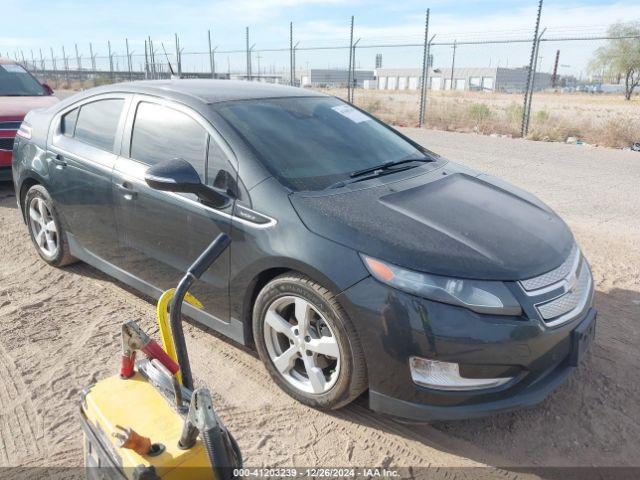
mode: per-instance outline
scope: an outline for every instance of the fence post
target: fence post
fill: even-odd
[[[68,58],[66,54],[64,46],[62,46],[63,59],[63,63],[65,72],[65,81],[67,82],[67,86],[69,86],[69,73]]]
[[[215,80],[215,67],[214,54],[212,49],[211,34],[211,30],[208,30],[208,45],[209,49],[210,65],[211,78]]]
[[[44,72],[46,66],[45,65],[45,61],[43,55],[41,47],[40,49],[39,47],[40,61],[41,70]]]
[[[181,76],[181,65],[180,52],[179,39],[177,33],[174,34],[175,39],[176,57],[177,72],[179,79]]]
[[[357,86],[356,65],[356,49],[357,45],[361,39],[359,37],[353,44],[352,51],[353,49],[352,60],[352,73],[351,80],[352,78],[351,98],[350,102],[353,103],[355,102],[354,98],[355,90]]]
[[[293,41],[293,24],[294,23],[290,22],[290,36],[289,40],[290,60],[290,85],[294,85],[295,74],[294,69],[294,64]]]
[[[96,64],[96,58],[93,52],[92,44],[93,43],[89,42],[89,46],[90,52],[91,61],[92,71],[95,73],[97,71]]]
[[[426,14],[425,26],[422,71],[422,81],[420,99],[419,120],[418,127],[423,127],[424,123],[426,101],[428,73],[429,64],[428,66],[429,44],[428,36],[429,32],[429,27],[430,9],[427,9]]]
[[[526,85],[524,97],[523,113],[521,127],[521,137],[525,137],[528,133],[529,119],[528,117],[529,107],[530,92],[533,75],[532,76],[534,65],[532,64],[536,61],[536,51],[538,40],[538,36],[543,0],[539,0],[536,21],[533,40]]]
[[[131,58],[129,50],[128,38],[125,38],[126,50],[128,68],[128,72],[129,80],[130,82],[132,79],[132,69]]]
[[[251,62],[252,64],[251,53],[251,49],[249,45],[249,28],[247,25],[246,30],[246,60],[247,64],[246,69],[246,76],[248,81],[252,80],[252,67]]]
[[[77,42],[75,45],[76,61],[76,63],[78,70],[82,70],[81,56],[80,55],[78,49]]]
[[[110,77],[113,82],[114,77],[113,60],[113,56],[112,54],[110,41],[108,41],[108,55],[109,59]]]
[[[452,60],[451,70],[450,83],[450,90],[453,91],[454,89],[454,76],[455,62],[457,46],[457,39],[454,39],[453,47]]]
[[[542,37],[546,31],[546,27],[540,34],[537,39],[536,43],[535,54],[535,58],[532,75],[531,81],[531,85],[529,91],[529,95],[527,107],[526,118],[526,122],[525,129],[528,134],[530,120],[532,101],[532,99],[535,88],[535,77],[537,70],[538,59],[540,42]]]
[[[353,38],[354,20],[354,16],[351,16],[350,31],[349,57],[348,77],[347,86],[347,101],[351,103],[351,83],[352,79],[351,77],[352,71],[353,49]]]

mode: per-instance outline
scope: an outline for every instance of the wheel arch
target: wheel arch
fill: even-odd
[[[254,303],[260,291],[272,280],[280,275],[288,273],[305,275],[328,290],[336,297],[342,290],[323,273],[308,265],[295,261],[289,261],[285,259],[276,259],[276,264],[264,267],[252,277],[251,281],[247,284],[244,295],[241,302],[241,319],[243,323],[245,343],[250,348],[255,349],[253,334],[252,321]]]
[[[26,195],[30,188],[31,188],[35,185],[42,185],[42,181],[34,176],[30,176],[25,178],[22,182],[18,193],[19,197],[18,197],[21,213],[23,220],[26,225],[27,219],[25,213],[24,200],[25,202]]]

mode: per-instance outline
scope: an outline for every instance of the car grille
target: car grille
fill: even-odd
[[[14,138],[9,138],[3,137],[5,138],[0,138],[0,150],[4,150],[11,151],[13,150],[14,142]]]
[[[534,278],[519,282],[527,296],[531,298],[536,310],[546,325],[551,327],[558,326],[571,320],[584,311],[592,295],[593,285],[591,273],[588,264],[575,244],[569,256],[562,265],[552,271]],[[549,295],[557,294],[550,300]]]
[[[569,255],[563,264],[551,271],[542,275],[526,280],[520,282],[524,289],[528,291],[537,290],[552,285],[561,281],[566,278],[575,266],[579,259],[579,249],[575,243]]]
[[[536,305],[537,309],[545,323],[556,325],[563,323],[571,318],[583,310],[590,295],[592,283],[590,272],[588,267],[582,262],[583,264],[580,272],[574,287],[562,295],[550,301]]]

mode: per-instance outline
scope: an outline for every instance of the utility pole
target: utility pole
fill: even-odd
[[[457,40],[454,40],[453,48],[452,61],[451,69],[450,86],[450,90],[454,90],[454,75],[455,63],[457,44]]]
[[[420,101],[419,120],[418,126],[422,127],[424,124],[428,79],[428,72],[429,64],[428,66],[429,47],[430,43],[428,39],[429,29],[430,9],[427,9],[426,13],[424,39],[422,73],[422,80]]]
[[[354,20],[354,16],[351,16],[350,31],[349,55],[348,79],[347,84],[347,101],[351,103],[351,88],[352,76],[351,78],[352,71],[353,49],[353,38]]]
[[[532,86],[533,73],[535,66],[535,62],[537,62],[536,53],[539,40],[539,31],[543,2],[543,0],[539,0],[533,40],[528,73],[524,97],[523,114],[521,126],[521,136],[524,137],[528,134],[529,122],[528,112],[530,111],[529,107],[530,97],[530,90]]]

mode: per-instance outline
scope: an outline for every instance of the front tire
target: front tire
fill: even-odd
[[[70,253],[66,234],[63,229],[53,202],[46,188],[40,185],[34,185],[27,192],[24,203],[24,215],[27,222],[29,234],[37,252],[43,260],[51,265],[58,267],[64,266],[77,261]]]
[[[287,393],[300,402],[315,408],[336,409],[348,404],[361,394],[367,387],[367,378],[364,357],[355,329],[344,311],[329,291],[304,275],[290,273],[277,277],[266,285],[257,296],[253,311],[253,329],[256,346],[261,359],[275,382]]]

